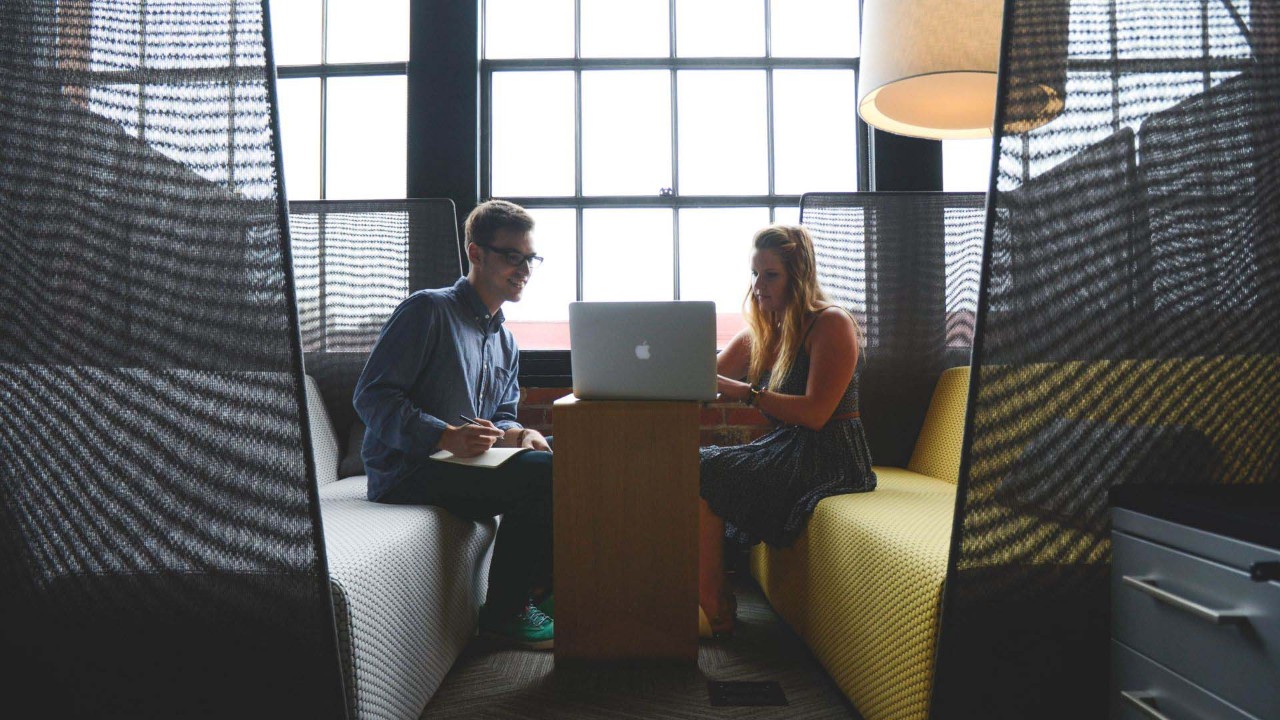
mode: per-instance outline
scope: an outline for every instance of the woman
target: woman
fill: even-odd
[[[732,632],[735,602],[724,584],[722,551],[724,537],[748,545],[763,541],[777,547],[789,546],[799,535],[819,500],[832,495],[873,490],[876,482],[859,413],[858,386],[861,365],[858,325],[848,312],[829,302],[818,284],[813,241],[804,227],[773,225],[756,233],[751,264],[753,280],[744,303],[747,325],[717,357],[718,388],[722,398],[754,405],[778,425],[772,432],[749,444],[729,447],[710,446],[701,449],[700,598],[702,630],[725,636]]]

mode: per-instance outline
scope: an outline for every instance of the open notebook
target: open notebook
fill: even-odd
[[[496,468],[515,456],[530,450],[530,448],[492,448],[476,456],[462,458],[454,455],[446,450],[441,450],[429,457],[433,460],[481,468]]]

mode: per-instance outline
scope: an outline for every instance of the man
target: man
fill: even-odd
[[[480,616],[481,632],[528,647],[543,649],[553,646],[554,620],[538,608],[530,594],[535,586],[549,587],[551,572],[552,465],[549,443],[538,431],[524,428],[515,420],[519,395],[517,345],[504,324],[503,303],[519,301],[532,269],[543,259],[535,255],[532,238],[533,220],[519,205],[493,199],[476,207],[464,223],[470,271],[450,288],[416,291],[393,312],[380,334],[356,386],[353,405],[367,427],[362,448],[368,476],[368,499],[384,503],[436,505],[468,520],[487,520],[502,514],[492,558],[487,599]],[[441,448],[463,458],[477,455],[493,447],[531,447],[493,470],[470,467],[428,459]]]

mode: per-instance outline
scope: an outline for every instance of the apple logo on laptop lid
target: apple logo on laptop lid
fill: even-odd
[[[647,341],[643,341],[638,345],[635,348],[636,357],[641,360],[646,360],[650,359],[650,347]]]

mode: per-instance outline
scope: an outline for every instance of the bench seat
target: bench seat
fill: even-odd
[[[459,654],[475,634],[478,608],[485,598],[489,563],[497,523],[464,521],[437,507],[378,504],[366,500],[366,476],[337,479],[336,437],[313,380],[307,377],[311,429],[316,458],[319,500],[343,674],[350,717],[407,720],[419,717]]]
[[[875,467],[879,483],[873,492],[833,496],[820,501],[802,536],[790,548],[778,549],[761,544],[752,549],[751,570],[772,606],[803,640],[866,720],[922,720],[928,716],[942,597],[950,546],[969,375],[967,368],[953,368],[941,376],[908,468]]]
[[[793,546],[780,550],[761,545],[753,555],[753,572],[773,607],[805,642],[865,718],[924,718],[927,714],[942,591],[946,570],[954,510],[956,485],[900,468],[877,467],[878,485],[874,492],[829,497],[817,505],[807,530]]]
[[[488,559],[495,532],[495,524],[465,521],[435,507],[382,505],[366,501],[364,476],[332,482],[320,489],[322,521],[348,702],[359,718],[417,718],[473,635],[477,609],[486,592]]]

